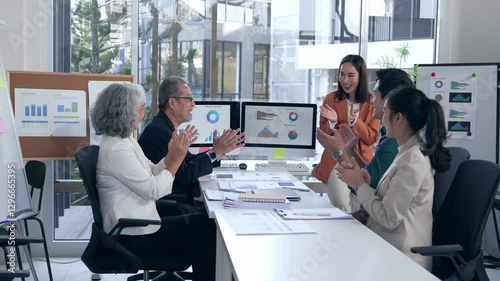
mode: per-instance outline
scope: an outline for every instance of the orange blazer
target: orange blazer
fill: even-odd
[[[373,156],[372,144],[375,144],[378,138],[378,133],[380,125],[380,121],[373,118],[374,107],[370,101],[360,104],[360,113],[358,119],[352,129],[356,131],[360,134],[360,139],[356,147],[359,154],[368,162]],[[327,104],[337,112],[338,116],[338,120],[335,126],[336,130],[341,123],[348,124],[348,110],[347,99],[339,100],[336,96],[336,92],[330,92],[324,99],[323,106]],[[313,170],[312,173],[316,178],[326,183],[330,174],[336,163],[332,156],[332,152],[326,149],[323,152],[320,162]],[[330,128],[330,124],[326,118],[320,116],[320,130],[331,135],[334,133]]]

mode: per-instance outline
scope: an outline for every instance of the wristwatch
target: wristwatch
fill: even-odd
[[[211,162],[215,162],[217,160],[217,156],[216,153],[211,150],[209,150],[208,152],[207,150],[207,155],[208,155],[211,161]]]
[[[341,150],[334,150],[332,153],[332,155],[333,159],[337,161],[343,154],[343,151]]]

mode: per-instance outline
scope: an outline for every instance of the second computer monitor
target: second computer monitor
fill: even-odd
[[[316,104],[281,103],[261,102],[242,102],[242,131],[244,131],[246,136],[245,146],[250,147],[276,147],[306,149],[315,149],[316,139],[316,124],[317,108]]]
[[[186,122],[181,124],[178,129],[182,130],[185,129],[188,124],[195,125],[198,130],[198,138],[192,146],[199,147],[212,146],[213,140],[213,134],[214,130],[218,130],[218,135],[222,134],[225,129],[236,129],[240,127],[240,102],[220,101],[196,101],[190,119]]]

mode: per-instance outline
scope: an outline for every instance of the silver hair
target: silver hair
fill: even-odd
[[[186,80],[180,77],[176,76],[169,76],[162,81],[159,87],[158,100],[159,109],[164,109],[166,105],[168,102],[169,98],[181,96],[181,89],[179,88],[179,84],[188,84]]]
[[[118,136],[122,138],[128,137],[131,133],[137,129],[139,115],[138,110],[141,105],[143,105],[145,93],[141,85],[124,82],[126,83],[114,83],[109,85],[99,94],[97,99],[90,111],[90,118],[97,135],[103,134],[109,136]]]

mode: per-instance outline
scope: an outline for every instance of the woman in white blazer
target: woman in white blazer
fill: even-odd
[[[168,144],[168,153],[162,161],[155,165],[148,160],[132,135],[145,113],[143,88],[139,85],[128,83],[114,83],[105,88],[98,97],[90,112],[90,118],[97,134],[103,134],[96,170],[97,186],[103,220],[104,231],[110,231],[117,223],[120,218],[133,218],[162,220],[162,225],[150,225],[146,227],[125,228],[119,240],[138,256],[155,256],[164,257],[169,255],[191,263],[193,267],[194,280],[215,280],[215,233],[207,233],[208,219],[201,214],[193,214],[160,218],[156,206],[156,200],[171,193],[174,177],[186,154],[188,148],[195,139],[196,129],[190,126],[182,133],[174,132],[172,139]],[[190,241],[202,241],[195,244]]]
[[[357,198],[368,214],[367,226],[387,241],[428,270],[432,269],[432,258],[411,253],[410,248],[417,246],[432,246],[432,210],[434,187],[433,170],[444,171],[448,169],[451,155],[443,145],[447,137],[447,132],[445,124],[443,110],[437,101],[427,98],[423,92],[414,88],[401,88],[390,93],[384,107],[384,115],[382,120],[387,130],[387,137],[396,139],[398,143],[398,153],[392,164],[380,180],[376,189],[371,188],[369,175],[365,170],[361,170],[354,160],[350,163],[344,162],[337,166],[340,179],[356,190]]]

